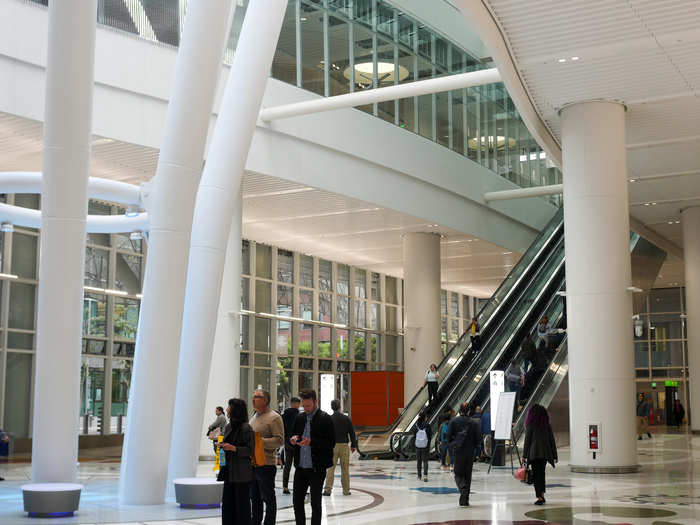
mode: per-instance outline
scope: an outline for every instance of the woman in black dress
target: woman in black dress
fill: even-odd
[[[551,464],[553,468],[558,460],[557,450],[548,412],[543,406],[536,404],[529,409],[526,419],[526,431],[523,452],[523,459],[529,463],[532,468],[534,487],[537,498],[534,505],[542,505],[546,502],[544,495],[546,490],[545,469],[547,463]]]

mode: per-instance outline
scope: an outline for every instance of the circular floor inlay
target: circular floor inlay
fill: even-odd
[[[551,521],[573,521],[577,514],[599,514],[606,517],[617,518],[664,518],[675,516],[675,512],[668,510],[645,507],[619,506],[604,506],[600,507],[596,506],[586,507],[583,506],[579,507],[560,507],[539,509],[524,513],[527,517],[535,519]]]

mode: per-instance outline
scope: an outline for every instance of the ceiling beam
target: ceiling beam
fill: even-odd
[[[664,250],[668,253],[682,260],[684,256],[682,248],[645,225],[642,221],[630,216],[630,229],[658,247]]]

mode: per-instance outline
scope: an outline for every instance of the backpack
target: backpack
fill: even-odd
[[[440,440],[442,443],[447,442],[447,432],[449,424],[448,422],[444,422],[441,427]]]
[[[254,439],[254,445],[253,450],[251,456],[251,461],[254,467],[258,467],[265,466],[266,460],[262,437],[260,433],[253,431]]]
[[[423,428],[417,431],[415,439],[415,448],[427,448],[428,444],[427,431]]]

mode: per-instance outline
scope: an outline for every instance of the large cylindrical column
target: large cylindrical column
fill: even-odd
[[[40,258],[34,404],[33,413],[32,480],[36,482],[67,482],[76,480],[77,462],[81,336],[87,205],[87,192],[90,158],[97,0],[66,0],[49,4],[48,48],[43,149],[43,169],[41,211]]]
[[[404,313],[405,317],[404,368],[404,403],[407,404],[424,382],[425,374],[431,363],[439,364],[442,358],[441,346],[441,277],[440,254],[440,235],[432,233],[408,233],[403,236]]]
[[[180,353],[181,367],[179,371],[176,409],[177,419],[173,430],[178,442],[171,457],[171,476],[193,476],[200,447],[203,415],[211,412],[206,405],[207,389],[217,326],[221,316],[220,301],[227,245],[240,266],[240,230],[232,234],[232,222],[240,221],[241,210],[240,205],[241,185],[244,168],[287,5],[287,0],[252,1],[248,6],[212,139],[197,197],[192,235]],[[236,359],[231,368],[222,368],[219,372],[230,375],[227,384],[234,389],[239,372],[236,351],[237,340],[228,345],[229,356],[222,365]],[[240,269],[231,266],[237,284],[231,286],[231,293],[239,287]],[[240,291],[231,298],[237,312],[240,307]],[[230,239],[237,238],[235,247]]]
[[[150,218],[149,251],[145,274],[126,429],[120,479],[120,501],[129,504],[155,504],[164,502],[177,373],[179,348],[192,220],[196,193],[201,175],[206,138],[232,12],[231,0],[191,0],[188,5],[186,20],[176,65],[173,89],[166,116],[165,133],[161,148],[149,212]]]
[[[700,234],[700,206],[688,207],[682,211],[683,241],[683,249],[685,273],[686,303],[685,308],[686,314],[689,378],[690,393],[689,414],[691,429],[694,434],[700,434]]]
[[[564,199],[570,404],[571,466],[573,471],[594,472],[627,472],[636,470],[635,399],[632,314],[631,275],[625,121],[625,107],[617,102],[594,101],[567,106],[561,112],[564,185]],[[589,424],[599,424],[600,451],[594,455],[588,451]]]

